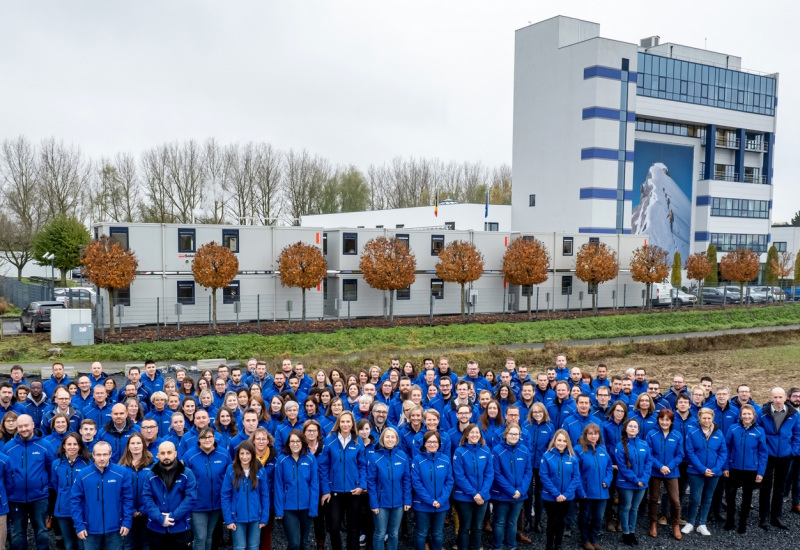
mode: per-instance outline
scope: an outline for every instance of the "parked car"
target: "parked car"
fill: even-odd
[[[732,304],[736,304],[740,302],[738,290],[736,293],[727,292],[726,294],[724,287],[714,287],[710,288],[702,288],[702,296],[703,304],[709,305]]]
[[[786,298],[786,294],[782,291],[780,287],[774,286],[758,286],[754,287],[751,287],[751,296],[753,291],[756,291],[765,295],[765,302],[771,302],[782,301]]]
[[[73,305],[77,306],[86,305],[95,305],[97,298],[96,293],[92,288],[78,287],[61,287],[55,289],[55,300],[65,304],[69,307],[71,297]]]
[[[672,304],[671,291],[673,288],[667,279],[659,283],[653,283],[651,286],[651,294],[650,296],[653,307],[662,306],[668,306]]]
[[[686,293],[679,289],[675,289],[675,297],[673,300],[673,302],[676,307],[685,306],[691,306],[697,304],[697,296],[690,294]]]
[[[20,315],[20,331],[32,330],[34,333],[40,330],[46,329],[50,329],[51,309],[64,309],[65,307],[63,303],[56,301],[38,301],[36,302],[31,302],[27,307],[23,309]]]
[[[783,291],[784,299],[788,301],[800,301],[800,286],[788,288]]]

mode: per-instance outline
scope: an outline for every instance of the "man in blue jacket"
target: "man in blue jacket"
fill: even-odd
[[[52,365],[52,373],[51,378],[43,382],[43,388],[46,395],[50,397],[54,395],[56,387],[61,386],[66,387],[70,382],[70,380],[65,373],[64,364],[57,362]]]
[[[130,532],[134,510],[132,485],[129,472],[123,467],[110,462],[112,449],[108,442],[100,441],[95,444],[93,451],[93,464],[81,470],[73,484],[70,496],[73,521],[78,538],[84,541],[84,550],[98,550],[103,547],[107,550],[120,550],[123,538]]]
[[[34,432],[33,418],[26,414],[21,414],[17,421],[17,435],[4,446],[2,452],[9,457],[10,479],[7,490],[10,509],[9,518],[11,525],[11,550],[25,550],[27,546],[27,531],[28,521],[32,524],[37,550],[49,550],[49,531],[44,523],[48,505],[49,479],[53,457],[52,450]]]
[[[0,383],[0,422],[7,411],[14,412],[18,414],[26,414],[25,408],[21,404],[13,402],[14,388],[10,382]]]

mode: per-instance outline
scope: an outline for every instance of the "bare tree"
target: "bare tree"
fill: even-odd
[[[151,149],[142,154],[141,165],[143,174],[145,201],[141,204],[142,220],[149,223],[171,223],[176,221],[173,206],[168,195],[167,159],[168,155],[166,147],[162,145]]]
[[[8,216],[4,212],[0,212],[0,254],[6,261],[17,269],[17,279],[21,280],[23,267],[33,259],[32,244],[34,233],[27,230],[20,224]]]
[[[137,170],[136,159],[129,153],[118,153],[115,158],[114,165],[116,169],[117,179],[111,195],[111,207],[113,218],[118,221],[130,223],[136,221],[141,199],[141,184]]]
[[[327,160],[316,156],[312,158],[306,150],[299,152],[290,149],[285,156],[286,165],[285,170],[285,192],[288,211],[293,225],[299,225],[299,220],[302,215],[318,213],[320,193],[333,174],[330,164]]]
[[[223,187],[228,198],[226,202],[227,214],[231,216],[236,223],[240,223],[246,218],[250,216],[253,210],[253,198],[254,193],[253,184],[256,168],[254,160],[252,142],[242,147],[237,143],[226,146],[224,154],[224,162],[226,167],[224,174]]]
[[[369,189],[368,209],[373,210],[382,210],[388,208],[389,183],[390,179],[387,169],[385,165],[380,166],[370,165],[367,170],[366,178]]]
[[[226,194],[224,185],[227,166],[223,149],[214,138],[210,138],[203,144],[202,159],[202,164],[206,174],[207,195],[209,203],[206,209],[208,213],[208,221],[211,223],[225,223],[225,217],[226,203],[229,198]]]
[[[83,158],[80,148],[73,146],[67,146],[61,141],[57,142],[53,137],[42,141],[39,153],[39,169],[41,184],[41,192],[47,208],[48,217],[65,216],[84,219],[86,212],[84,202],[87,198],[91,173],[91,163]]]
[[[166,192],[178,222],[183,223],[191,223],[195,221],[195,214],[199,212],[205,200],[207,190],[206,185],[206,172],[203,162],[203,156],[201,148],[194,139],[182,144],[174,143],[166,145],[166,167],[167,183]]]
[[[34,233],[39,229],[44,221],[45,214],[43,207],[42,197],[39,187],[39,169],[38,164],[39,158],[32,144],[25,137],[21,136],[14,140],[5,140],[2,145],[2,154],[0,154],[0,177],[2,177],[2,188],[5,206],[10,210],[12,217],[28,231]]]
[[[254,168],[253,191],[253,209],[254,213],[264,225],[273,225],[281,212],[281,196],[283,181],[283,167],[282,154],[271,145],[263,142],[253,145]]]

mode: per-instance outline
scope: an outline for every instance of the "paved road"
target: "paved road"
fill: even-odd
[[[16,317],[15,319],[2,319],[2,329],[4,335],[13,335],[20,334],[19,327],[19,321]]]

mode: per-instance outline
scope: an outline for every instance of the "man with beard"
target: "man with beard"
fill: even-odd
[[[409,399],[412,385],[411,380],[407,377],[403,376],[398,383],[398,395],[390,401],[389,420],[393,425],[398,425],[403,413],[403,402]]]

